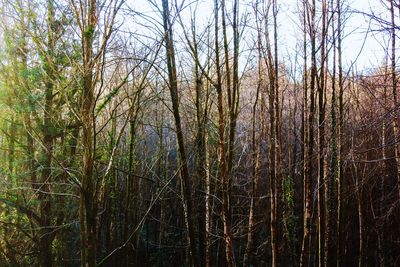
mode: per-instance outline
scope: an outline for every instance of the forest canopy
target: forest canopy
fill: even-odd
[[[252,266],[400,266],[400,109],[399,58],[400,2],[393,0],[125,0],[0,0],[0,266],[163,266],[217,267]]]

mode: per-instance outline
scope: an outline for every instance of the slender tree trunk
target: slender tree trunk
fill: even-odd
[[[211,186],[210,163],[210,158],[208,146],[208,131],[205,131],[205,146],[206,150],[204,151],[205,157],[205,174],[206,182],[205,213],[205,221],[206,239],[205,262],[205,267],[210,267],[211,265],[211,247],[212,243],[211,236],[212,227],[211,222],[212,224],[211,218],[212,220],[211,213],[211,204],[210,197],[212,192],[211,191]]]
[[[312,0],[311,10],[306,13],[311,12],[310,38],[311,40],[311,62],[310,85],[310,107],[308,115],[307,144],[307,159],[305,162],[305,168],[304,172],[305,178],[305,203],[304,226],[304,232],[301,257],[300,266],[306,267],[309,266],[310,260],[310,249],[311,241],[310,243],[311,236],[310,232],[312,227],[311,223],[312,197],[312,175],[313,171],[312,166],[314,136],[313,131],[313,127],[315,107],[315,102],[314,97],[316,77],[316,43],[315,32],[316,34],[315,25],[315,0]]]
[[[337,165],[337,116],[336,111],[337,107],[336,86],[336,39],[335,16],[332,14],[332,36],[333,56],[331,84],[332,91],[331,96],[331,141],[330,145],[331,149],[330,170],[325,189],[325,208],[326,212],[325,216],[326,220],[325,251],[325,262],[327,267],[332,267],[336,265],[336,243],[337,241],[335,237],[336,221],[336,191]],[[331,7],[334,12],[337,8],[334,4],[334,0],[331,0]]]
[[[249,215],[248,217],[247,240],[245,249],[245,253],[243,259],[243,267],[247,267],[250,262],[250,255],[252,254],[253,246],[253,233],[255,222],[254,216],[255,210],[255,199],[257,196],[258,181],[259,177],[260,159],[260,142],[263,135],[263,123],[261,122],[260,128],[261,132],[257,138],[256,134],[257,130],[256,129],[257,107],[259,101],[260,89],[262,85],[262,64],[261,57],[262,59],[261,42],[261,33],[258,21],[258,3],[257,1],[255,9],[258,38],[257,44],[258,48],[258,78],[256,92],[256,97],[255,101],[253,105],[252,116],[252,158],[253,162],[252,166],[252,179],[251,186]],[[261,117],[259,121],[264,121]],[[262,110],[260,114],[263,114]]]
[[[322,0],[322,18],[321,49],[321,63],[319,80],[318,89],[318,186],[317,184],[318,190],[318,260],[318,266],[325,266],[325,261],[324,257],[326,253],[324,244],[325,234],[325,220],[324,222],[325,214],[324,206],[325,178],[324,163],[325,123],[325,104],[324,100],[325,96],[325,51],[325,43],[327,30],[326,23],[326,12],[327,14],[326,0]]]
[[[271,265],[276,267],[277,253],[277,222],[276,218],[277,212],[277,196],[276,192],[277,186],[277,167],[278,125],[279,109],[278,102],[278,85],[277,54],[277,50],[272,51],[271,41],[270,41],[268,25],[268,19],[270,7],[270,2],[266,8],[266,12],[264,15],[265,23],[266,63],[269,82],[268,95],[268,104],[269,120],[268,165],[269,169],[268,173],[269,181],[270,215],[270,236],[271,240],[270,244],[271,254]],[[276,2],[272,1],[273,9],[274,24],[276,23]],[[274,32],[276,34],[276,25],[274,25]],[[274,33],[274,44],[275,44],[276,38]]]
[[[97,216],[96,193],[95,183],[93,177],[95,153],[95,127],[94,108],[95,102],[93,78],[93,52],[94,32],[97,22],[97,4],[96,0],[91,0],[88,4],[86,25],[87,29],[84,33],[82,42],[83,50],[83,85],[81,105],[82,133],[83,159],[83,171],[81,181],[80,204],[81,240],[81,265],[84,267],[93,267],[96,265],[97,241]]]
[[[229,136],[228,159],[228,174],[232,176],[232,172],[234,157],[234,147],[236,128],[238,111],[239,103],[239,75],[238,71],[239,57],[239,30],[238,28],[239,20],[238,16],[239,12],[239,5],[238,0],[234,0],[232,29],[233,31],[233,42],[234,46],[233,51],[232,82],[231,98],[231,103],[229,109]],[[230,179],[230,185],[232,180]]]
[[[355,181],[355,185],[357,206],[358,222],[359,222],[358,229],[359,254],[358,255],[358,266],[361,267],[365,266],[364,261],[364,233],[363,235],[364,222],[362,206],[362,199],[363,189],[362,191],[363,183],[363,178],[365,174],[364,172],[361,174],[358,169],[356,159],[355,161],[354,155],[352,152],[353,177]],[[351,137],[352,149],[353,151],[354,149],[354,132],[353,132]]]
[[[270,208],[270,220],[271,248],[272,262],[272,266],[276,266],[276,215],[276,204],[275,200],[276,188],[276,152],[275,119],[276,119],[274,109],[275,89],[270,87],[269,98],[270,120],[269,130],[270,128],[270,135],[269,142],[270,146],[269,151],[269,186]]]
[[[272,97],[272,108],[276,110],[272,116],[274,117],[271,126],[273,132],[274,130],[274,135],[271,135],[272,139],[270,143],[273,148],[271,154],[273,167],[270,180],[271,204],[271,237],[272,259],[272,267],[276,267],[278,263],[278,226],[277,222],[278,216],[278,192],[277,188],[278,182],[278,178],[281,173],[280,165],[281,153],[280,149],[281,145],[280,132],[280,119],[279,96],[278,53],[277,26],[277,13],[278,11],[277,0],[272,0],[272,6],[273,16],[274,42],[273,79],[274,86],[270,89],[274,91]]]
[[[387,130],[386,122],[384,119],[382,122],[381,134],[382,138],[381,140],[382,156],[383,165],[382,163],[382,171],[379,190],[380,190],[379,209],[379,213],[382,219],[385,217],[385,202],[384,204],[385,196],[385,183],[387,176],[389,172],[388,166],[387,147],[386,134]],[[384,257],[384,249],[383,249],[386,237],[384,229],[385,222],[381,222],[380,224],[378,236],[378,259],[381,266],[385,266]],[[384,106],[384,112],[386,113],[388,112],[387,101],[387,88],[386,84],[387,84],[386,78],[388,77],[387,72],[387,67],[385,67],[385,78],[383,82],[385,86],[384,87],[384,94],[383,98]]]
[[[219,154],[218,174],[221,180],[222,190],[222,214],[225,249],[225,256],[227,267],[234,267],[233,250],[233,242],[231,232],[231,225],[229,197],[229,183],[227,159],[225,144],[225,116],[223,100],[222,76],[219,51],[219,40],[218,36],[219,28],[219,19],[218,12],[219,14],[218,0],[215,0],[215,51],[217,74],[217,79],[216,88],[218,96],[217,97],[218,116]],[[224,10],[224,6],[222,6],[222,10]],[[227,76],[226,80],[230,80]],[[227,52],[226,48],[224,52]]]
[[[342,8],[341,6],[342,2],[341,0],[337,0],[337,32],[337,48],[339,80],[338,81],[339,93],[338,97],[339,105],[338,137],[337,172],[337,221],[336,237],[337,251],[336,255],[337,257],[337,267],[341,266],[342,246],[343,248],[342,239],[342,222],[341,224],[342,216],[342,175],[343,177],[342,162],[343,136],[344,114],[343,94],[344,88],[344,84],[342,62],[342,20],[341,16]]]
[[[168,4],[168,0],[162,0],[163,8],[163,23],[165,34],[164,38],[165,42],[167,57],[167,62],[169,81],[169,88],[171,97],[173,114],[174,115],[177,138],[181,169],[182,187],[183,190],[186,214],[185,214],[188,231],[188,240],[191,258],[191,264],[195,267],[199,266],[199,262],[195,235],[195,224],[191,196],[192,196],[188,166],[185,147],[180,115],[179,108],[178,86],[176,68],[175,55],[172,32],[172,25],[170,21],[170,17]]]
[[[398,95],[396,68],[396,37],[397,39],[396,30],[394,5],[399,5],[394,0],[390,0],[391,25],[391,80],[392,84],[393,104],[393,109],[392,113],[393,119],[393,128],[395,148],[395,156],[397,172],[396,174],[397,178],[397,182],[399,198],[400,200],[400,144],[399,140],[400,116],[398,98],[397,93]]]
[[[307,30],[306,26],[307,12],[307,6],[305,0],[303,0],[303,65],[303,101],[302,124],[303,129],[302,134],[303,147],[302,151],[303,169],[302,175],[303,177],[303,219],[304,223],[303,230],[303,240],[300,258],[300,267],[302,264],[303,254],[307,253],[306,248],[307,250],[308,244],[305,248],[305,241],[308,242],[304,237],[308,238],[309,233],[309,229],[307,224],[307,213],[309,208],[308,205],[310,191],[309,186],[310,183],[307,176],[308,160],[309,139],[308,130],[308,69],[307,60],[308,60],[307,53]],[[306,255],[304,255],[304,258],[309,257]]]
[[[196,166],[196,197],[199,201],[197,206],[198,216],[198,227],[199,249],[199,261],[200,266],[205,266],[207,261],[206,256],[207,237],[206,214],[206,202],[208,201],[207,196],[203,197],[207,189],[207,168],[206,159],[207,155],[206,130],[208,112],[208,96],[204,95],[203,77],[200,73],[200,68],[198,58],[198,44],[194,27],[192,31],[193,39],[193,51],[195,59],[195,65],[194,69],[195,75],[195,89],[196,95],[195,99],[197,124],[196,145],[196,153],[197,157]]]

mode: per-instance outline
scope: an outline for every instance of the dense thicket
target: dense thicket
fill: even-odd
[[[0,266],[293,266],[398,266],[400,262],[400,108],[397,61],[400,4],[394,0],[374,0],[382,11],[361,14],[370,21],[369,29],[382,38],[382,63],[366,70],[357,70],[357,61],[344,64],[344,49],[353,49],[346,41],[352,37],[345,22],[357,13],[345,0],[297,0],[295,28],[297,44],[294,52],[284,51],[280,37],[287,35],[289,21],[279,13],[290,0],[256,0],[241,2],[237,0],[191,1],[147,0],[147,9],[125,0],[3,0],[1,5],[0,84]]]

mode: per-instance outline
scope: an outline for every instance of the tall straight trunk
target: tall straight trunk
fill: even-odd
[[[319,79],[318,88],[318,181],[317,185],[318,191],[318,199],[317,203],[318,209],[318,266],[325,266],[325,261],[324,257],[326,253],[324,244],[325,234],[325,213],[324,206],[325,181],[324,161],[325,125],[325,104],[324,100],[325,96],[325,52],[326,54],[325,45],[326,35],[327,31],[326,22],[326,15],[327,11],[326,0],[322,0],[322,18],[321,49],[321,62]]]
[[[260,159],[260,142],[263,135],[263,117],[260,118],[261,123],[260,127],[261,132],[257,138],[256,134],[257,130],[256,131],[257,108],[259,100],[260,90],[262,83],[262,64],[261,57],[262,59],[261,42],[261,33],[258,21],[258,2],[256,2],[255,12],[256,16],[257,33],[258,65],[258,78],[256,92],[256,97],[255,101],[253,105],[252,116],[252,156],[251,158],[253,162],[252,165],[252,177],[251,186],[250,203],[248,219],[247,236],[247,240],[245,249],[245,253],[243,257],[243,267],[247,267],[250,262],[250,255],[252,254],[253,246],[253,233],[255,222],[254,216],[255,210],[255,199],[257,196],[258,181],[259,177]],[[261,107],[261,114],[263,114],[263,107]]]
[[[239,75],[238,71],[239,57],[239,30],[238,28],[239,20],[238,16],[239,12],[239,5],[238,0],[234,0],[232,28],[233,32],[233,55],[232,78],[232,88],[230,93],[232,97],[227,97],[231,99],[231,101],[229,108],[229,127],[228,166],[228,174],[231,175],[233,166],[234,156],[234,147],[236,128],[239,103]],[[232,178],[229,182],[231,183]]]
[[[280,177],[281,171],[281,148],[280,122],[279,93],[278,56],[277,23],[277,13],[278,11],[277,0],[272,0],[273,24],[274,35],[273,40],[274,49],[273,62],[273,81],[274,85],[272,90],[275,90],[273,97],[273,109],[275,109],[274,117],[274,127],[273,131],[275,131],[274,135],[272,135],[273,139],[270,144],[274,146],[273,157],[274,157],[273,162],[274,165],[270,183],[271,189],[271,205],[271,237],[272,259],[272,267],[276,267],[278,263],[278,226],[277,222],[278,218],[278,203],[278,177]]]
[[[303,88],[302,111],[302,154],[303,168],[302,172],[303,182],[302,194],[303,198],[303,211],[302,209],[304,223],[306,222],[306,215],[308,210],[306,209],[309,198],[310,191],[309,186],[309,182],[307,178],[308,154],[309,144],[308,137],[309,139],[308,130],[308,70],[307,59],[308,61],[307,52],[307,33],[306,24],[307,6],[305,0],[303,0]],[[301,267],[302,261],[302,257],[304,246],[304,237],[299,261]],[[304,224],[303,230],[303,235],[304,235],[306,228]]]
[[[269,28],[268,27],[268,20],[270,8],[270,2],[266,8],[266,12],[264,15],[265,27],[266,61],[267,70],[269,82],[268,95],[269,128],[268,137],[268,166],[269,168],[268,173],[269,181],[268,183],[269,187],[270,209],[270,233],[271,265],[276,267],[277,251],[277,219],[276,221],[277,199],[276,191],[277,185],[277,160],[278,130],[277,122],[279,117],[278,96],[278,91],[277,84],[278,86],[277,76],[278,72],[277,67],[277,57],[277,50],[272,51]],[[273,9],[273,14],[274,24],[276,23],[276,2],[272,1]],[[274,32],[276,34],[276,25],[274,25]],[[277,37],[274,35],[274,45]]]
[[[278,101],[277,98],[277,73],[276,66],[274,62],[274,55],[269,37],[268,22],[265,17],[265,27],[266,31],[265,35],[266,41],[266,47],[267,55],[266,62],[269,82],[268,99],[269,125],[269,140],[268,163],[269,169],[268,173],[269,181],[270,215],[270,236],[271,240],[270,244],[271,254],[271,265],[276,267],[276,262],[277,246],[276,242],[277,238],[276,223],[276,178],[277,152],[276,154],[277,146],[277,117],[279,116],[277,106]],[[270,6],[268,6],[265,16],[268,17],[268,14]],[[275,0],[273,3],[273,12],[275,15]]]
[[[331,96],[331,140],[330,145],[331,151],[330,168],[330,172],[327,178],[327,181],[325,189],[325,208],[326,212],[325,217],[326,224],[325,239],[325,265],[328,267],[333,267],[336,263],[336,243],[337,241],[335,237],[336,221],[336,183],[335,183],[337,176],[337,132],[337,116],[336,111],[337,107],[336,84],[336,37],[335,18],[332,14],[332,35],[333,57],[331,83],[331,87],[332,91]],[[331,6],[332,10],[336,10],[334,0],[331,0]]]
[[[247,267],[250,262],[250,255],[252,254],[253,246],[253,234],[255,222],[254,214],[255,212],[255,200],[257,197],[258,182],[259,178],[260,160],[260,137],[264,135],[261,133],[257,138],[256,133],[256,115],[258,98],[259,94],[260,86],[257,86],[256,98],[255,102],[253,106],[252,125],[252,157],[253,165],[251,186],[250,201],[249,213],[248,217],[247,238],[244,257],[243,258],[243,267]]]
[[[359,239],[359,248],[358,263],[358,267],[362,267],[365,266],[364,259],[364,242],[365,244],[364,237],[364,233],[363,235],[364,229],[364,221],[363,217],[362,200],[362,186],[363,180],[361,175],[361,181],[357,174],[356,178],[357,202],[358,217],[359,225],[358,233]]]
[[[386,197],[385,190],[385,182],[390,172],[389,169],[389,165],[387,153],[387,142],[386,137],[387,127],[386,122],[384,119],[382,122],[381,136],[382,136],[381,142],[382,154],[382,159],[383,163],[381,167],[382,169],[382,174],[381,174],[379,190],[380,190],[379,209],[379,213],[381,218],[385,218],[385,195]],[[385,253],[386,249],[385,245],[387,236],[386,235],[384,227],[385,227],[385,223],[381,221],[378,234],[378,257],[380,266],[385,266]],[[383,106],[385,115],[389,110],[387,102],[387,78],[389,78],[387,65],[386,63],[383,85],[384,83],[383,102]]]
[[[234,92],[233,87],[234,82],[232,80],[232,72],[230,64],[231,60],[230,61],[229,48],[228,39],[227,35],[226,14],[226,0],[221,0],[221,20],[223,36],[224,58],[225,71],[224,69],[227,96],[228,100],[228,116],[229,122],[228,135],[229,133],[227,156],[227,168],[228,176],[230,175],[231,167],[232,167],[231,162],[232,157],[230,153],[231,153],[231,146],[233,149],[233,145],[234,144],[230,143],[231,139],[231,131],[232,133],[231,124],[233,123],[231,115],[234,113],[233,106],[234,105],[232,96]],[[234,39],[234,43],[236,42]],[[235,39],[235,32],[234,37]],[[230,180],[229,185],[230,187]]]
[[[211,185],[210,162],[210,156],[208,146],[208,132],[206,129],[204,138],[205,142],[205,148],[206,150],[204,151],[205,157],[205,167],[204,165],[205,171],[206,188],[205,205],[205,220],[206,240],[205,257],[204,261],[205,261],[204,266],[206,267],[210,267],[211,265],[211,247],[212,243],[211,236],[212,227],[211,222],[212,219],[211,214],[211,208],[212,210],[211,204],[210,197],[212,193],[211,190]]]
[[[205,183],[205,244],[204,267],[211,267],[211,257],[212,235],[211,236],[212,228],[212,213],[211,215],[212,208],[211,197],[212,193],[211,188],[212,181],[211,183],[210,162],[210,154],[208,144],[209,133],[208,128],[208,120],[209,108],[211,108],[211,105],[208,105],[209,99],[209,92],[210,84],[208,79],[205,84],[206,90],[206,98],[204,106],[204,116],[203,114],[204,126],[204,161]]]
[[[270,117],[269,134],[269,146],[270,144],[269,153],[269,187],[270,209],[270,226],[271,244],[272,266],[276,266],[276,215],[276,204],[275,200],[276,188],[276,142],[275,119],[276,119],[274,106],[275,100],[275,89],[273,85],[272,88],[270,86],[269,99],[269,113]]]
[[[277,102],[278,104],[277,95],[277,87],[276,89],[277,81],[277,74],[276,65],[274,62],[274,53],[273,53],[269,34],[268,23],[268,18],[270,9],[270,5],[268,4],[265,16],[265,26],[266,34],[265,32],[266,54],[266,63],[269,82],[268,95],[269,128],[268,131],[268,168],[269,166],[268,174],[269,182],[268,180],[270,207],[270,233],[271,265],[276,267],[276,262],[277,246],[276,241],[277,237],[276,224],[276,172],[277,158],[276,154],[277,142],[277,121],[278,113]],[[273,1],[273,14],[275,14],[275,1]],[[275,23],[275,16],[274,21]]]
[[[289,191],[292,198],[287,200],[288,215],[292,221],[288,224],[289,242],[289,246],[291,257],[290,261],[291,261],[292,266],[298,266],[297,257],[297,235],[296,231],[298,226],[297,224],[296,213],[295,208],[296,210],[295,200],[296,202],[295,189],[295,184],[294,180],[296,179],[297,173],[297,164],[298,158],[297,154],[298,148],[298,135],[296,115],[297,115],[298,105],[296,98],[295,101],[294,108],[292,118],[292,127],[293,131],[294,143],[292,149],[291,164],[291,168],[289,174],[291,183],[289,185]]]
[[[231,231],[231,222],[229,198],[229,181],[226,150],[225,145],[226,138],[225,137],[225,116],[223,98],[222,72],[221,70],[219,50],[219,41],[218,34],[219,30],[218,17],[219,9],[218,4],[218,0],[214,1],[215,6],[214,10],[215,14],[215,51],[217,74],[217,81],[215,85],[216,86],[217,94],[218,117],[219,155],[218,174],[221,180],[222,194],[222,215],[224,236],[225,252],[225,256],[227,267],[234,267],[233,243]],[[225,10],[223,6],[221,10]],[[227,52],[226,48],[224,52]]]
[[[315,110],[315,102],[314,97],[316,77],[317,73],[316,64],[316,44],[315,31],[316,33],[315,24],[315,0],[312,0],[311,10],[307,10],[307,13],[311,12],[310,38],[311,44],[311,62],[310,85],[310,100],[307,124],[308,129],[307,130],[308,137],[307,138],[307,158],[305,162],[305,168],[304,172],[305,178],[305,203],[304,226],[303,240],[301,257],[300,262],[300,266],[308,266],[310,259],[310,249],[311,241],[310,243],[311,236],[310,232],[311,228],[312,192],[312,175],[313,171],[312,167],[313,150],[314,135],[313,130],[314,114]]]
[[[205,261],[207,232],[205,219],[206,211],[206,198],[203,197],[203,194],[206,190],[207,181],[205,180],[207,171],[206,156],[207,145],[206,140],[206,131],[208,99],[204,95],[202,78],[200,75],[198,61],[195,61],[195,80],[196,102],[197,128],[196,143],[197,163],[196,169],[197,181],[196,198],[200,200],[198,203],[197,209],[199,214],[198,219],[199,256],[200,262],[200,266],[205,266]],[[194,36],[194,49],[197,54],[197,43]]]
[[[225,62],[225,70],[226,92],[228,100],[228,121],[229,125],[228,130],[228,139],[224,136],[223,146],[227,141],[228,147],[223,149],[224,154],[223,161],[224,161],[222,169],[226,168],[226,171],[221,172],[222,176],[223,190],[223,208],[225,244],[225,252],[228,266],[230,264],[234,264],[233,257],[233,242],[231,234],[231,207],[230,202],[231,192],[232,174],[234,147],[234,143],[236,123],[236,96],[238,88],[238,43],[239,41],[237,20],[238,6],[238,1],[234,0],[233,15],[233,19],[232,23],[234,48],[233,55],[233,65],[231,69],[230,62],[229,47],[228,43],[226,19],[226,11],[225,0],[221,0],[221,7],[222,15],[221,17],[222,25]],[[223,95],[222,90],[223,87],[221,83],[221,96]],[[224,125],[226,120],[224,117],[223,121]]]
[[[85,267],[94,267],[96,264],[97,242],[97,214],[96,191],[93,174],[94,170],[95,148],[95,126],[94,109],[95,101],[93,75],[93,54],[94,32],[97,22],[97,0],[90,0],[87,7],[87,15],[85,25],[86,27],[82,41],[83,55],[83,83],[81,105],[82,135],[83,159],[83,169],[81,181],[80,200],[80,217],[81,255],[81,265]]]
[[[398,94],[397,84],[396,65],[396,30],[394,5],[399,5],[394,0],[390,0],[391,25],[391,77],[393,100],[393,109],[392,113],[393,119],[393,130],[395,146],[395,156],[397,172],[396,174],[397,178],[397,182],[399,198],[400,200],[400,144],[399,140],[400,116],[398,98],[397,94]]]
[[[172,32],[172,25],[170,19],[168,0],[162,0],[163,14],[163,18],[164,36],[166,51],[170,95],[171,97],[173,114],[175,122],[176,131],[180,161],[180,169],[182,181],[182,186],[184,198],[184,202],[186,214],[185,215],[188,233],[188,240],[191,258],[191,264],[195,267],[199,266],[199,261],[195,236],[195,220],[193,212],[192,201],[191,196],[192,196],[189,172],[182,128],[179,107],[178,87],[177,78],[177,73],[175,59],[175,55]]]
[[[195,183],[196,189],[195,193],[198,200],[197,206],[198,220],[198,237],[199,261],[200,267],[209,264],[209,256],[207,253],[207,242],[208,237],[207,228],[207,207],[209,199],[207,195],[207,188],[209,183],[207,175],[208,170],[207,157],[207,142],[206,137],[208,114],[208,89],[204,93],[203,75],[201,72],[201,67],[199,62],[198,43],[196,35],[196,29],[194,24],[192,24],[192,44],[190,46],[192,50],[194,62],[195,101],[196,113],[196,122],[197,126],[196,133],[196,179]]]
[[[342,162],[343,136],[344,114],[343,94],[344,90],[344,84],[342,62],[342,20],[341,16],[342,8],[341,6],[342,2],[341,0],[337,0],[337,32],[337,46],[338,68],[338,85],[339,93],[338,97],[339,105],[338,137],[337,172],[337,221],[336,237],[337,251],[336,255],[337,257],[337,267],[341,266],[341,253],[343,245],[342,242],[342,222],[341,224],[342,216],[342,179],[343,173],[342,166]]]

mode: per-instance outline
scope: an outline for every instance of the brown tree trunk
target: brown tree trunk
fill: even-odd
[[[398,98],[397,94],[398,94],[396,70],[396,37],[397,39],[396,30],[394,5],[399,5],[394,0],[390,0],[391,27],[391,80],[392,84],[393,104],[393,109],[392,113],[393,119],[393,129],[395,148],[395,156],[397,172],[396,174],[397,178],[398,193],[400,199],[400,144],[399,140],[400,116]]]
[[[311,12],[310,38],[311,42],[311,62],[310,85],[310,100],[307,124],[307,149],[304,174],[305,176],[305,187],[304,189],[305,199],[304,228],[302,250],[300,262],[300,266],[307,267],[310,261],[310,252],[311,238],[310,233],[312,225],[311,226],[312,194],[312,175],[313,171],[312,167],[314,135],[313,131],[313,127],[315,107],[315,103],[314,96],[317,71],[316,66],[316,40],[315,35],[316,31],[315,24],[315,0],[312,0],[311,10],[307,10],[306,13]],[[304,8],[308,8],[306,4]]]
[[[338,85],[339,93],[338,97],[339,105],[338,135],[337,174],[337,219],[336,221],[337,225],[336,234],[337,254],[336,252],[337,260],[337,267],[341,266],[342,246],[343,248],[342,239],[342,222],[341,224],[342,216],[342,178],[343,174],[342,165],[343,152],[342,154],[343,144],[343,137],[344,115],[344,107],[343,98],[344,84],[342,62],[342,20],[341,16],[342,8],[342,0],[337,0],[337,27],[338,31],[337,42],[338,69]]]
[[[225,144],[225,116],[223,98],[223,90],[221,69],[219,51],[219,41],[218,34],[219,30],[218,17],[219,9],[217,0],[215,0],[215,38],[215,47],[217,75],[217,79],[216,88],[218,96],[217,95],[218,117],[219,155],[218,174],[221,180],[222,194],[222,214],[225,249],[225,256],[227,267],[234,267],[233,250],[233,242],[231,232],[231,223],[229,197],[229,183],[227,159]],[[224,6],[222,6],[222,10],[224,10]],[[227,49],[224,50],[227,54]]]
[[[250,257],[253,252],[253,234],[255,222],[254,216],[255,210],[255,199],[257,196],[257,192],[259,176],[259,171],[261,163],[260,160],[260,147],[261,137],[264,136],[263,129],[263,117],[260,118],[261,125],[259,126],[261,131],[260,136],[256,136],[257,129],[256,131],[257,108],[259,100],[260,91],[262,84],[262,70],[261,31],[258,21],[258,2],[256,2],[255,12],[258,38],[257,40],[258,56],[258,78],[256,92],[256,97],[255,101],[253,105],[252,116],[252,156],[251,158],[253,162],[252,165],[252,177],[250,199],[250,203],[248,219],[247,236],[247,240],[245,249],[245,253],[243,257],[243,267],[247,267],[250,262]],[[261,114],[263,114],[263,107],[261,107]]]
[[[192,197],[190,179],[183,134],[179,109],[179,105],[178,88],[174,48],[172,32],[172,25],[170,21],[170,17],[168,4],[168,0],[162,0],[163,8],[163,23],[165,35],[164,37],[166,49],[167,63],[169,82],[169,88],[171,97],[173,114],[175,121],[176,132],[180,159],[181,170],[182,186],[184,197],[184,203],[186,212],[185,217],[188,230],[188,240],[191,258],[191,264],[195,267],[199,266],[199,261],[195,236],[195,225],[191,195]]]
[[[336,210],[337,206],[336,203],[337,197],[336,193],[337,165],[337,133],[338,135],[337,126],[337,116],[336,111],[337,107],[336,84],[336,39],[335,16],[332,14],[332,22],[333,56],[331,86],[332,90],[331,97],[331,140],[330,145],[331,151],[330,170],[325,189],[325,208],[326,212],[325,217],[326,224],[325,247],[325,260],[326,266],[331,267],[336,266],[336,243],[337,241],[335,237],[336,221]],[[336,10],[334,0],[331,0],[330,6],[332,10]]]
[[[327,11],[326,0],[322,0],[322,16],[321,51],[321,63],[318,87],[318,181],[317,185],[318,191],[318,199],[317,203],[318,209],[318,266],[325,266],[325,261],[324,257],[326,253],[324,244],[325,238],[325,212],[324,207],[325,199],[324,201],[325,185],[324,157],[325,143],[325,100],[324,102],[325,94],[325,64],[326,58],[325,51],[325,43],[327,32],[326,21]]]
[[[205,222],[206,240],[205,257],[204,261],[205,267],[211,267],[211,250],[212,242],[211,237],[212,225],[212,216],[211,212],[212,208],[211,203],[212,205],[210,198],[212,193],[211,190],[211,185],[210,162],[210,155],[208,145],[208,132],[206,129],[204,138],[205,142],[205,147],[204,145],[205,151],[204,150],[205,158],[205,181],[206,185],[205,208]],[[208,89],[208,84],[207,87]]]
[[[200,266],[205,266],[209,259],[206,252],[207,248],[207,203],[208,199],[207,195],[204,198],[204,191],[207,194],[207,184],[210,184],[207,180],[208,165],[207,164],[207,142],[206,137],[208,114],[208,92],[204,92],[203,76],[200,72],[200,66],[198,58],[198,44],[194,27],[192,31],[193,39],[193,49],[195,65],[194,69],[195,73],[195,90],[196,94],[195,99],[197,125],[196,144],[196,153],[197,157],[196,164],[196,197],[199,201],[197,206],[198,218],[199,260]]]
[[[86,29],[82,34],[83,62],[83,83],[81,105],[82,135],[83,159],[83,171],[81,180],[80,203],[81,243],[81,265],[84,267],[93,267],[96,265],[97,231],[97,214],[96,193],[95,182],[93,177],[95,153],[95,127],[94,108],[95,102],[93,76],[93,52],[94,32],[97,22],[97,0],[92,0],[88,2],[87,11],[87,15],[85,23]]]
[[[272,162],[269,162],[275,166],[273,166],[270,178],[271,208],[271,245],[272,259],[271,266],[276,267],[278,264],[278,223],[277,225],[278,217],[278,194],[279,196],[278,187],[279,182],[278,178],[281,174],[281,145],[280,124],[279,89],[278,52],[277,27],[278,27],[277,20],[278,11],[277,0],[272,0],[273,24],[274,35],[273,40],[274,49],[273,62],[273,86],[270,90],[274,90],[272,97],[271,95],[273,108],[276,111],[272,114],[273,120],[270,127],[273,127],[274,134],[271,135],[272,139],[270,144],[273,148],[271,155]]]
[[[232,29],[233,31],[233,49],[232,84],[232,88],[230,92],[228,91],[232,96],[227,98],[232,100],[229,106],[229,136],[228,159],[228,175],[232,176],[232,172],[234,157],[234,146],[236,130],[239,102],[239,75],[238,71],[239,55],[239,36],[238,21],[239,5],[238,0],[234,0]],[[229,184],[231,184],[232,179],[230,178]]]
[[[308,159],[308,154],[309,144],[308,137],[309,139],[308,130],[308,76],[307,53],[307,30],[306,26],[307,6],[305,0],[303,0],[303,65],[303,94],[302,131],[302,141],[303,147],[302,151],[303,169],[302,173],[303,179],[303,215],[303,220],[306,224],[306,217],[308,210],[307,203],[309,200],[309,194],[311,189],[309,189],[309,181],[307,177]],[[303,254],[307,252],[307,251],[302,252],[308,248],[303,246],[305,246],[304,238],[303,236],[303,241],[301,253],[299,262],[302,267],[302,262]],[[304,223],[303,232],[305,236],[307,228],[309,230]],[[309,257],[305,255],[305,257]]]

